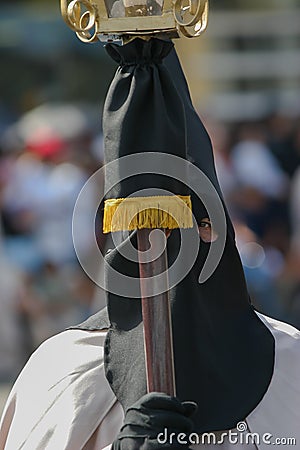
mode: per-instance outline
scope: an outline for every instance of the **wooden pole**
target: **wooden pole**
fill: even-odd
[[[154,260],[150,257],[151,261],[145,263],[141,261],[141,256],[139,260],[140,281],[142,304],[142,311],[144,327],[144,335],[148,392],[160,392],[175,396],[175,385],[172,332],[167,270],[167,254],[165,249],[162,253],[163,241],[159,235],[153,233],[151,240],[151,252],[153,255],[162,254]],[[165,276],[163,282],[165,286],[165,292],[154,296],[149,296],[149,285],[146,280],[165,271]],[[137,231],[138,252],[148,251],[150,247],[149,236],[152,230],[150,229],[142,229]]]

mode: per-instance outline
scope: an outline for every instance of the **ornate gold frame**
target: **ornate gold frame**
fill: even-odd
[[[206,30],[208,19],[208,0],[164,0],[162,11],[161,15],[130,17],[121,17],[117,18],[109,17],[105,5],[105,0],[61,0],[61,10],[63,18],[69,27],[76,32],[78,38],[84,42],[94,42],[99,39],[111,36],[111,39],[131,38],[137,36],[146,38],[161,33],[167,34],[171,37],[179,37],[181,34],[188,37],[194,37],[198,36]]]

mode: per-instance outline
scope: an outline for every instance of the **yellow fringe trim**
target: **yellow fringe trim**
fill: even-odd
[[[103,233],[146,228],[165,228],[169,229],[182,228],[193,228],[191,197],[189,196],[175,196],[128,197],[128,198],[109,199],[105,201],[103,224]]]

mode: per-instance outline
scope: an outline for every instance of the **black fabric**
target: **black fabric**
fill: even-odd
[[[165,60],[165,66],[172,75],[173,81],[182,100],[184,105],[186,121],[186,143],[187,159],[201,170],[209,179],[215,188],[220,198],[223,199],[215,168],[211,139],[193,106],[190,95],[186,79],[176,52],[173,50]],[[193,209],[193,213],[198,223],[203,217],[203,204],[193,191],[191,193]],[[228,230],[231,235],[235,235],[230,219],[227,222]],[[223,204],[226,214],[228,215],[225,204]],[[211,197],[210,202],[215,201]],[[191,178],[191,173],[188,177]]]
[[[198,404],[198,409],[193,419],[195,432],[203,432],[232,429],[258,405],[265,393],[272,378],[274,363],[274,338],[257,316],[249,301],[243,270],[235,243],[233,227],[227,212],[227,235],[225,248],[220,262],[214,273],[205,283],[199,284],[198,277],[211,245],[202,242],[196,262],[182,282],[170,291],[174,347],[177,396],[180,401],[191,400]],[[108,314],[111,325],[106,339],[105,356],[106,373],[108,381],[125,410],[146,393],[146,384],[141,307],[139,299],[128,299],[108,292]],[[221,196],[220,190],[215,171],[210,139],[192,105],[182,70],[174,49],[164,61],[164,70],[169,72],[184,105],[187,125],[187,155],[209,178]],[[115,248],[107,256],[107,262],[118,271],[138,277],[138,264],[128,263]],[[178,230],[173,230],[168,240],[168,250],[169,266],[175,260],[180,243]],[[196,198],[193,204],[193,212],[200,221],[203,213],[203,204]],[[134,232],[120,247],[124,248],[136,237]],[[107,283],[108,291],[111,282],[108,275]],[[189,229],[182,233],[192,233]]]
[[[163,59],[168,55],[174,45],[170,42],[157,39],[152,39],[148,42],[136,39],[130,43],[122,47],[112,44],[107,45],[105,50],[120,64],[109,89],[105,102],[103,116],[103,124],[105,164],[118,159],[119,165],[117,172],[121,177],[127,173],[127,164],[119,158],[137,153],[155,152],[172,154],[186,159],[186,126],[184,106],[173,82],[173,77],[163,63]],[[123,198],[142,189],[164,189],[174,194],[185,195],[189,193],[187,186],[169,177],[151,174],[138,175],[125,179],[111,188],[115,175],[107,170],[105,178],[107,193],[106,198]],[[157,169],[162,168],[158,163]]]
[[[113,450],[180,450],[189,449],[188,444],[180,444],[176,438],[180,433],[184,433],[187,437],[192,430],[193,426],[193,422],[189,417],[193,415],[197,407],[193,402],[180,402],[174,397],[170,397],[164,394],[156,393],[150,393],[142,397],[126,411],[124,423],[118,436],[112,446]],[[173,432],[172,439],[165,439],[164,430],[168,429],[168,436]],[[157,438],[160,433],[163,433],[159,441]]]

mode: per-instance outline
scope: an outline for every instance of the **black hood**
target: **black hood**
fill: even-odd
[[[194,400],[199,406],[194,420],[196,432],[203,432],[232,429],[256,407],[266,392],[273,374],[274,358],[274,338],[257,316],[250,303],[241,262],[235,243],[234,231],[223,201],[215,170],[210,138],[192,105],[184,75],[174,49],[168,55],[163,61],[152,63],[162,65],[172,80],[183,105],[186,137],[186,157],[207,176],[215,188],[225,212],[226,230],[224,251],[216,270],[205,282],[199,284],[199,275],[210,250],[216,243],[205,243],[201,241],[196,260],[191,269],[181,282],[170,290],[177,394],[180,400]],[[146,392],[146,383],[141,304],[139,298],[125,298],[110,292],[112,281],[107,271],[107,308],[81,324],[79,328],[91,330],[109,328],[105,346],[105,356],[106,376],[113,390],[125,409]],[[107,263],[118,271],[132,277],[139,277],[137,263],[127,261],[119,251],[135,241],[136,237],[134,232],[106,256]],[[123,83],[121,103],[127,101],[129,90],[123,84],[134,84],[134,72],[130,66],[122,69],[122,79],[113,81],[120,87]],[[169,265],[173,264],[177,256],[181,242],[179,230],[173,230],[168,240],[168,253]],[[201,200],[192,193],[193,212],[198,222],[208,214]],[[181,230],[182,236],[189,236],[193,230]],[[214,202],[215,198],[207,196],[206,202]]]

